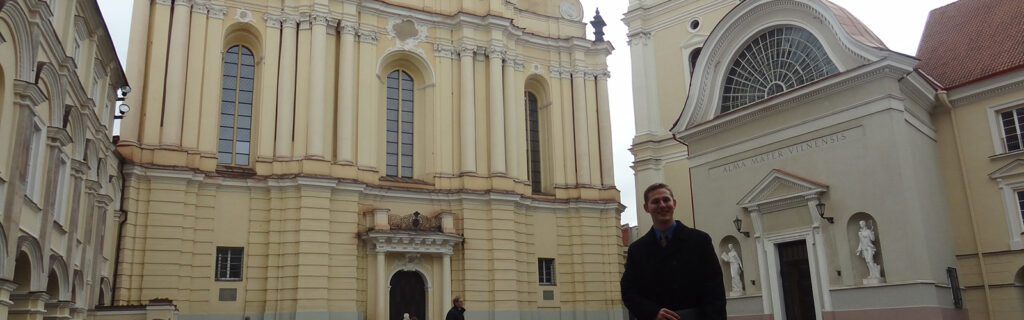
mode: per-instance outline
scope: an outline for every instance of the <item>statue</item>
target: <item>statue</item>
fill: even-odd
[[[595,9],[595,15],[593,19],[590,24],[594,27],[595,42],[601,42],[605,41],[603,37],[604,33],[603,28],[607,25],[603,19],[600,14],[599,9]]]
[[[877,250],[873,243],[875,240],[875,234],[872,228],[867,223],[867,221],[863,220],[859,222],[860,228],[858,234],[859,240],[859,244],[855,252],[855,254],[862,256],[866,263],[869,272],[869,276],[863,280],[864,284],[876,284],[881,282],[882,278],[880,274],[880,266],[875,261],[874,256]]]
[[[403,316],[403,320],[411,320],[410,317],[411,316],[407,313],[404,313]]]
[[[739,296],[743,295],[743,285],[741,277],[742,264],[739,256],[735,250],[733,244],[728,244],[729,251],[721,253],[721,259],[730,264],[730,270],[732,289],[729,294],[731,296]]]

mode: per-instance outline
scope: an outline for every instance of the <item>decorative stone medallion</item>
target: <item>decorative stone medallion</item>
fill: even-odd
[[[562,17],[566,19],[577,21],[581,21],[582,17],[581,7],[580,9],[573,1],[563,1],[560,5],[559,11]]]
[[[386,30],[387,30],[389,39],[395,40],[395,45],[391,51],[395,49],[401,49],[416,52],[423,56],[423,50],[418,48],[418,44],[424,41],[427,35],[427,28],[426,26],[411,19],[405,18],[390,18]]]
[[[240,8],[236,8],[236,15],[235,17],[238,21],[246,23],[253,21],[253,16],[251,12],[245,9]]]

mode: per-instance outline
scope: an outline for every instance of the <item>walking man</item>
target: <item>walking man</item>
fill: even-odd
[[[465,301],[459,296],[455,296],[452,301],[453,306],[448,312],[445,320],[465,320],[464,313],[466,309],[464,307]]]

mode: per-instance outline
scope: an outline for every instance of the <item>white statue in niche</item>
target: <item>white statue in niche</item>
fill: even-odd
[[[859,221],[860,229],[858,233],[859,240],[859,244],[855,252],[855,254],[862,256],[866,263],[869,272],[869,276],[863,280],[864,284],[875,284],[883,282],[880,273],[880,266],[875,261],[874,256],[877,250],[873,242],[876,240],[875,233],[872,227],[868,224],[866,220]]]
[[[729,263],[730,265],[730,270],[732,289],[729,294],[731,296],[739,296],[743,295],[743,285],[741,277],[742,263],[738,254],[734,248],[734,244],[728,244],[728,251],[721,254],[721,259]]]

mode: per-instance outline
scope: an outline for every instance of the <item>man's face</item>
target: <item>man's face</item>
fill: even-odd
[[[461,298],[457,300],[455,304],[457,304],[455,305],[461,308],[464,308],[464,303],[465,305],[464,299],[461,299]]]
[[[675,206],[677,202],[672,196],[668,189],[661,188],[663,189],[657,189],[650,193],[647,201],[643,206],[645,211],[651,215],[652,219],[655,224],[666,224],[674,221],[673,216]]]

